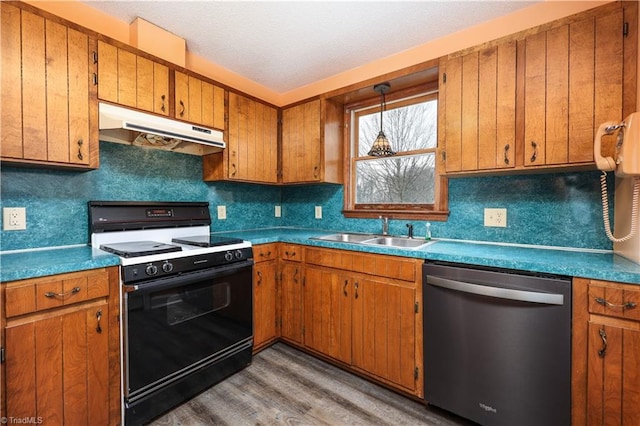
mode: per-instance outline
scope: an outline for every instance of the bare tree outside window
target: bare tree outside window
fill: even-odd
[[[389,140],[393,149],[397,154],[391,157],[380,158],[368,157],[367,153],[380,130],[380,120],[379,109],[364,111],[356,115],[358,132],[357,153],[355,160],[355,204],[406,204],[417,205],[434,203],[435,195],[435,152],[437,145],[437,100],[432,97],[425,101],[413,103],[404,103],[399,107],[388,106],[383,118],[383,129]]]

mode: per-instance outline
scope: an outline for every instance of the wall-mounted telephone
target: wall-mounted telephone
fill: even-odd
[[[632,238],[638,232],[640,187],[640,112],[630,114],[622,123],[610,122],[605,122],[599,128],[594,141],[594,158],[598,169],[603,171],[601,179],[603,214],[605,229],[608,238],[614,242],[623,242]],[[631,228],[629,234],[620,238],[614,237],[610,226],[606,176],[606,171],[615,171],[615,175],[620,178],[633,178],[633,194],[631,204]],[[603,136],[612,134],[618,132],[615,150],[615,157],[603,157],[601,151],[601,140]]]

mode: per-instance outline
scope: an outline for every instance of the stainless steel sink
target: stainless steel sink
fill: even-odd
[[[400,248],[404,248],[413,249],[429,245],[435,242],[434,240],[427,241],[423,239],[410,239],[406,237],[402,237],[384,236],[372,234],[346,233],[337,233],[311,238],[314,239],[328,241],[382,246]]]
[[[312,237],[314,239],[339,242],[352,243],[360,243],[366,240],[372,239],[377,236],[370,234],[345,233],[338,233],[317,237]]]
[[[429,241],[417,239],[412,239],[400,237],[382,236],[383,237],[378,237],[368,240],[361,242],[364,244],[378,245],[385,246],[403,248],[416,248],[428,245],[436,241]]]

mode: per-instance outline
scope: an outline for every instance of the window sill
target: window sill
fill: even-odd
[[[346,218],[372,218],[376,219],[382,216],[391,219],[427,220],[434,221],[447,221],[449,215],[449,211],[436,211],[414,210],[379,210],[369,209],[365,210],[357,209],[352,210],[343,210],[342,213]]]

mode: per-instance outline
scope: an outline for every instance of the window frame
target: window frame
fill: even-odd
[[[350,218],[377,218],[381,216],[397,219],[412,219],[442,221],[446,221],[449,215],[448,206],[448,180],[444,175],[443,142],[441,138],[442,133],[438,125],[436,139],[437,143],[436,147],[403,152],[400,156],[407,156],[434,153],[435,159],[434,204],[356,204],[356,168],[358,161],[377,158],[372,156],[358,157],[358,116],[380,113],[380,98],[370,98],[360,102],[345,105],[345,158],[344,195],[343,216]],[[435,99],[438,103],[437,122],[442,123],[441,116],[443,110],[437,90],[426,90],[416,92],[415,89],[406,89],[387,96],[387,111],[390,104],[395,108]]]

